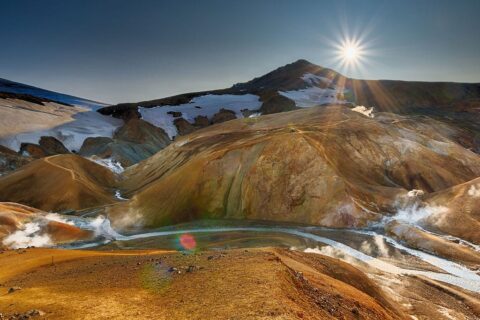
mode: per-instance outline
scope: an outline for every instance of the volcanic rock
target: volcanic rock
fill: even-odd
[[[236,117],[235,112],[222,108],[222,109],[212,117],[211,122],[213,124],[220,123],[231,120],[236,119]]]
[[[265,93],[261,96],[263,104],[260,109],[262,114],[271,114],[280,112],[291,111],[297,109],[294,101],[289,99],[288,98],[278,94],[275,90],[274,92],[270,91]]]
[[[49,136],[42,136],[39,141],[39,144],[27,143],[22,143],[20,147],[20,154],[21,154],[35,158],[41,158],[52,155],[61,154],[66,154],[70,153],[61,142],[57,139],[53,137]]]
[[[170,111],[166,113],[169,114],[176,118],[180,117],[182,116],[182,112]]]
[[[20,147],[20,154],[21,154],[28,157],[32,157],[37,159],[42,158],[47,156],[49,154],[42,147],[36,144],[30,143],[22,143]]]
[[[174,120],[174,124],[176,127],[179,134],[180,135],[186,135],[191,133],[195,131],[196,129],[193,125],[186,120],[182,118],[178,118]]]
[[[194,125],[195,127],[202,128],[208,126],[210,123],[207,117],[205,116],[198,116],[195,118]]]
[[[42,136],[39,141],[39,145],[45,150],[48,155],[62,154],[66,154],[70,153],[68,149],[57,139],[53,137],[49,136]]]
[[[101,158],[107,158],[112,156],[112,151],[110,145],[115,142],[112,138],[104,137],[90,137],[85,139],[79,152],[80,155],[88,157],[95,155]]]
[[[5,147],[0,145],[0,176],[7,173],[15,170],[29,163],[33,158],[23,156],[16,152]]]
[[[149,157],[170,144],[170,140],[164,130],[156,127],[140,119],[131,119],[115,132],[113,138],[101,137],[87,138],[84,142],[80,151],[80,155],[88,157],[96,156],[102,158],[111,158],[120,163],[123,167],[127,167],[139,162]]]

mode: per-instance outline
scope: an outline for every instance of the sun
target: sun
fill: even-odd
[[[352,40],[346,40],[341,44],[339,52],[340,57],[346,65],[356,65],[361,59],[363,54],[361,45],[356,41]]]
[[[343,58],[344,60],[351,61],[355,60],[359,57],[358,56],[359,51],[357,47],[352,45],[348,45],[344,47],[343,48],[342,52]]]

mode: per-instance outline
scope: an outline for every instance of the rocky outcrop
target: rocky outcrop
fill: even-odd
[[[134,143],[143,144],[149,144],[149,143],[157,145],[161,147],[165,147],[171,142],[164,130],[154,126],[149,123],[142,120],[135,119],[130,121],[116,131],[113,137],[114,139],[119,140],[126,141]]]
[[[235,112],[227,109],[221,108],[220,111],[214,114],[210,121],[207,116],[197,116],[194,121],[194,123],[190,123],[190,122],[181,117],[175,119],[174,123],[180,136],[189,134],[197,130],[208,126],[214,124],[221,123],[227,121],[232,120],[237,118]]]
[[[171,141],[163,130],[152,125],[140,119],[132,119],[128,121],[114,133],[113,138],[101,137],[87,138],[84,142],[80,150],[79,154],[86,157],[96,156],[102,158],[111,158],[120,163],[123,167],[127,167],[139,162],[151,156],[168,145]]]
[[[22,143],[19,150],[20,154],[25,155],[23,156],[35,158],[37,159],[42,158],[48,155],[46,151],[40,146],[36,144],[30,143]]]
[[[22,143],[20,147],[20,154],[31,157],[36,158],[42,158],[48,156],[59,154],[67,154],[71,152],[57,139],[53,137],[49,136],[42,136],[39,141],[39,144],[27,143]]]
[[[48,155],[63,154],[67,154],[71,152],[57,139],[53,137],[49,136],[42,136],[39,141],[39,145],[43,148]]]
[[[275,90],[274,92],[267,92],[261,96],[263,102],[260,111],[263,114],[270,114],[294,110],[298,109],[295,104],[295,102],[283,96],[278,94]]]
[[[17,169],[27,164],[34,159],[23,156],[16,152],[5,147],[0,145],[0,176]]]
[[[174,120],[174,124],[176,127],[179,135],[186,135],[191,133],[195,131],[198,128],[196,128],[189,122],[183,118],[177,118]]]
[[[222,109],[212,117],[211,123],[214,124],[221,123],[227,121],[236,119],[236,117],[235,112],[222,108]]]
[[[169,114],[173,116],[175,118],[181,117],[182,116],[182,112],[170,111],[166,113]]]
[[[85,139],[80,150],[79,149],[79,154],[86,157],[97,156],[101,158],[110,158],[112,155],[112,145],[114,144],[114,140],[112,138],[104,137],[90,137]]]
[[[209,124],[210,126],[210,122],[206,116],[197,116],[195,119],[194,123],[193,125],[198,128],[203,128],[208,126]]]

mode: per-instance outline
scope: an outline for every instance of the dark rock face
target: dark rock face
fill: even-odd
[[[166,113],[169,114],[173,116],[175,118],[181,117],[182,116],[182,112],[173,111],[170,111]]]
[[[85,156],[91,156],[95,155],[101,158],[107,158],[112,155],[112,151],[109,144],[115,143],[113,139],[106,137],[90,137],[85,139],[79,152],[80,155]]]
[[[132,119],[119,129],[115,133],[113,138],[117,140],[122,140],[140,144],[146,144],[151,143],[163,148],[167,146],[171,142],[164,130],[153,125],[149,123],[139,119]]]
[[[232,111],[227,109],[221,108],[220,111],[213,116],[211,122],[212,124],[221,123],[227,121],[236,119],[236,117],[235,112]]]
[[[33,159],[31,158],[22,156],[16,152],[7,148],[3,146],[0,146],[0,175],[13,171],[20,167],[29,163]]]
[[[191,133],[197,130],[208,126],[214,124],[236,119],[236,115],[233,111],[223,108],[213,116],[210,121],[206,116],[197,116],[193,124],[189,122],[183,118],[175,118],[174,123],[177,128],[179,135],[186,135]]]
[[[154,126],[140,119],[130,119],[122,127],[117,130],[112,138],[103,137],[87,138],[84,142],[80,150],[79,154],[87,157],[96,156],[102,158],[112,158],[120,163],[124,168],[144,160],[167,146],[171,142],[168,136],[163,129]]]
[[[70,152],[59,140],[53,137],[49,136],[42,136],[40,139],[39,144],[27,143],[22,143],[20,149],[20,154],[33,157],[34,158],[42,158],[48,156],[59,154],[69,154]]]
[[[40,158],[48,156],[48,153],[40,146],[36,144],[30,143],[22,143],[19,151],[22,155],[29,156],[35,158]]]
[[[259,111],[263,114],[270,114],[295,110],[299,108],[295,106],[295,102],[283,96],[278,94],[278,92],[271,92],[265,94],[261,96],[263,103]]]
[[[47,152],[45,153],[53,155],[56,154],[66,154],[70,153],[68,149],[57,139],[53,137],[49,136],[43,136],[40,138],[39,145]]]
[[[235,84],[232,88],[249,92],[256,92],[268,90],[280,91],[296,90],[304,88],[308,86],[302,78],[305,73],[310,73],[331,79],[341,77],[341,75],[333,70],[316,65],[302,59],[278,68],[262,76],[247,82]]]
[[[194,126],[201,128],[208,126],[210,123],[207,117],[205,116],[197,116],[195,119]]]
[[[179,135],[185,135],[191,133],[197,129],[190,123],[186,120],[182,118],[178,118],[174,120],[174,124],[177,128]]]
[[[138,106],[135,104],[120,104],[118,105],[105,107],[98,110],[98,112],[104,115],[110,115],[117,118],[125,120],[136,119],[140,119],[141,117],[140,113],[138,110]]]

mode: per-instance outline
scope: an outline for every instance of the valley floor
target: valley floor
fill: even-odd
[[[409,319],[411,314],[420,319],[474,319],[480,316],[478,296],[419,277],[405,276],[398,278],[366,269],[362,271],[342,261],[321,255],[275,248],[238,249],[215,251],[206,251],[187,254],[171,251],[148,250],[96,251],[45,249],[7,250],[0,254],[0,311],[7,320],[16,314],[23,315],[32,310],[38,310],[41,315],[31,318],[53,319]]]

